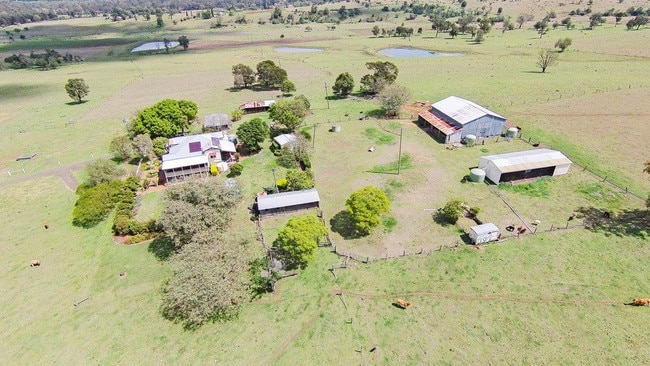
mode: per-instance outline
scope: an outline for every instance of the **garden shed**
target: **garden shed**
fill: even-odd
[[[312,208],[319,208],[320,198],[316,189],[310,189],[308,190],[294,191],[272,194],[263,195],[256,198],[257,202],[257,210],[260,216],[261,217],[270,216],[276,214],[287,213],[299,211]]]
[[[293,144],[297,139],[296,135],[292,134],[282,134],[273,138],[274,142],[281,148]]]
[[[484,156],[480,158],[479,164],[479,168],[484,170],[488,179],[497,184],[504,182],[509,182],[534,178],[545,176],[557,176],[567,174],[572,163],[564,154],[558,151],[545,148],[536,149],[503,154]]]
[[[473,244],[479,244],[499,240],[500,236],[500,232],[498,228],[495,224],[491,223],[487,223],[475,226],[470,228],[469,236]]]
[[[498,136],[502,134],[506,123],[506,118],[494,112],[471,101],[455,96],[451,96],[431,105],[432,109],[419,113],[418,123],[438,140],[444,143],[460,143],[466,136],[471,135],[480,138],[484,138],[494,136]]]

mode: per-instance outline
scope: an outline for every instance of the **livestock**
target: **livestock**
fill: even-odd
[[[633,300],[633,305],[638,306],[650,306],[650,298],[638,298]]]
[[[30,267],[40,266],[41,263],[40,260],[35,259],[30,261]]]
[[[402,299],[397,299],[397,301],[393,304],[400,308],[404,309],[408,308],[411,304],[411,303]]]

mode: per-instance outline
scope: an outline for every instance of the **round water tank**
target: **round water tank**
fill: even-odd
[[[465,136],[465,142],[467,146],[474,146],[476,142],[476,138],[477,139],[475,135],[470,135],[472,134]]]
[[[335,125],[333,125],[331,129],[333,133],[334,132],[340,132],[341,130],[341,126],[337,124]]]
[[[506,137],[511,138],[516,138],[519,131],[520,130],[516,127],[511,127],[510,129],[509,127],[506,133]]]
[[[470,173],[469,178],[471,182],[475,182],[480,183],[484,182],[484,181],[486,174],[484,170],[479,168],[475,168],[470,170]]]

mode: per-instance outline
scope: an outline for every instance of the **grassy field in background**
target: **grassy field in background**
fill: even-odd
[[[0,227],[2,315],[0,354],[12,363],[120,364],[365,364],[649,364],[648,309],[622,306],[634,297],[648,297],[648,227],[632,228],[632,236],[608,227],[547,231],[551,227],[564,227],[570,214],[586,206],[618,213],[643,213],[643,203],[574,165],[568,175],[532,187],[547,194],[540,196],[505,188],[498,191],[527,222],[540,221],[539,234],[513,238],[480,251],[460,246],[463,228],[435,223],[432,212],[454,197],[481,208],[479,219],[502,227],[521,224],[517,217],[486,185],[460,182],[482,155],[529,149],[524,141],[496,142],[493,138],[476,147],[448,150],[416,126],[409,110],[393,121],[358,118],[377,113],[379,103],[363,98],[325,100],[338,74],[350,71],[358,85],[369,61],[391,61],[400,69],[397,82],[411,89],[414,100],[434,102],[450,95],[465,97],[508,117],[510,124],[523,127],[523,135],[567,153],[573,160],[642,196],[648,193],[648,181],[641,168],[647,152],[650,83],[639,76],[650,74],[648,29],[629,32],[610,22],[590,32],[580,23],[575,30],[555,29],[540,39],[529,21],[523,28],[502,33],[497,25],[480,45],[465,37],[436,36],[426,18],[404,21],[405,14],[383,13],[378,3],[364,12],[386,17],[381,23],[345,22],[328,31],[326,24],[278,26],[256,24],[258,19],[268,19],[269,11],[245,14],[251,23],[212,30],[210,21],[192,20],[158,29],[143,21],[111,22],[96,18],[30,24],[26,40],[0,45],[2,56],[42,47],[84,55],[87,61],[50,71],[4,70],[0,74],[0,214],[7,219]],[[231,66],[240,62],[252,67],[267,58],[280,65],[311,103],[313,113],[305,119],[314,138],[313,169],[328,227],[353,191],[369,184],[383,189],[392,201],[391,227],[380,226],[367,238],[350,238],[332,231],[336,248],[373,259],[369,265],[353,262],[333,275],[328,269],[344,260],[321,247],[314,262],[297,276],[279,281],[276,292],[250,302],[235,321],[207,325],[192,333],[160,317],[161,288],[172,272],[148,244],[120,247],[111,241],[109,220],[88,231],[70,226],[76,195],[66,189],[57,178],[46,177],[13,184],[7,172],[23,169],[30,174],[106,155],[111,138],[125,132],[123,120],[164,98],[188,99],[198,103],[200,123],[210,113],[228,113],[247,100],[278,99],[279,91],[232,91]],[[286,170],[278,165],[266,142],[261,153],[242,159],[243,173],[238,179],[244,198],[231,220],[235,228],[253,237],[256,228],[247,211],[255,193],[273,185],[273,171],[279,180]],[[128,49],[147,40],[174,39],[186,34],[191,40],[188,52],[135,56]],[[552,8],[562,20],[574,6],[523,1],[498,3],[508,15],[531,12],[539,19]],[[408,47],[465,54],[459,57],[404,59],[383,57],[376,52],[387,47]],[[536,53],[569,36],[574,43],[544,75],[535,66]],[[85,78],[91,92],[84,104],[72,104],[63,87],[68,78]],[[425,32],[409,39],[372,37],[371,26],[393,28],[402,24]],[[155,217],[160,211],[161,191],[144,195],[137,218]],[[269,245],[290,216],[262,220],[263,231]],[[276,46],[322,48],[318,53],[279,53]],[[394,172],[402,130],[402,156],[409,160],[398,175]],[[391,305],[399,297],[414,303],[406,312]],[[428,254],[388,260],[379,260],[421,250]],[[16,162],[16,156],[37,152],[35,160]],[[594,9],[618,7],[618,2],[594,3]],[[645,6],[645,1],[626,1],[623,7]],[[29,268],[30,259],[40,259],[41,267]],[[334,123],[341,126],[341,133],[328,132]],[[469,0],[469,8],[486,4]]]

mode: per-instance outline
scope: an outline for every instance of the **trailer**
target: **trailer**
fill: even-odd
[[[495,224],[491,223],[488,223],[480,225],[474,226],[470,228],[469,236],[473,244],[478,244],[490,242],[499,240],[501,235],[499,229]]]

